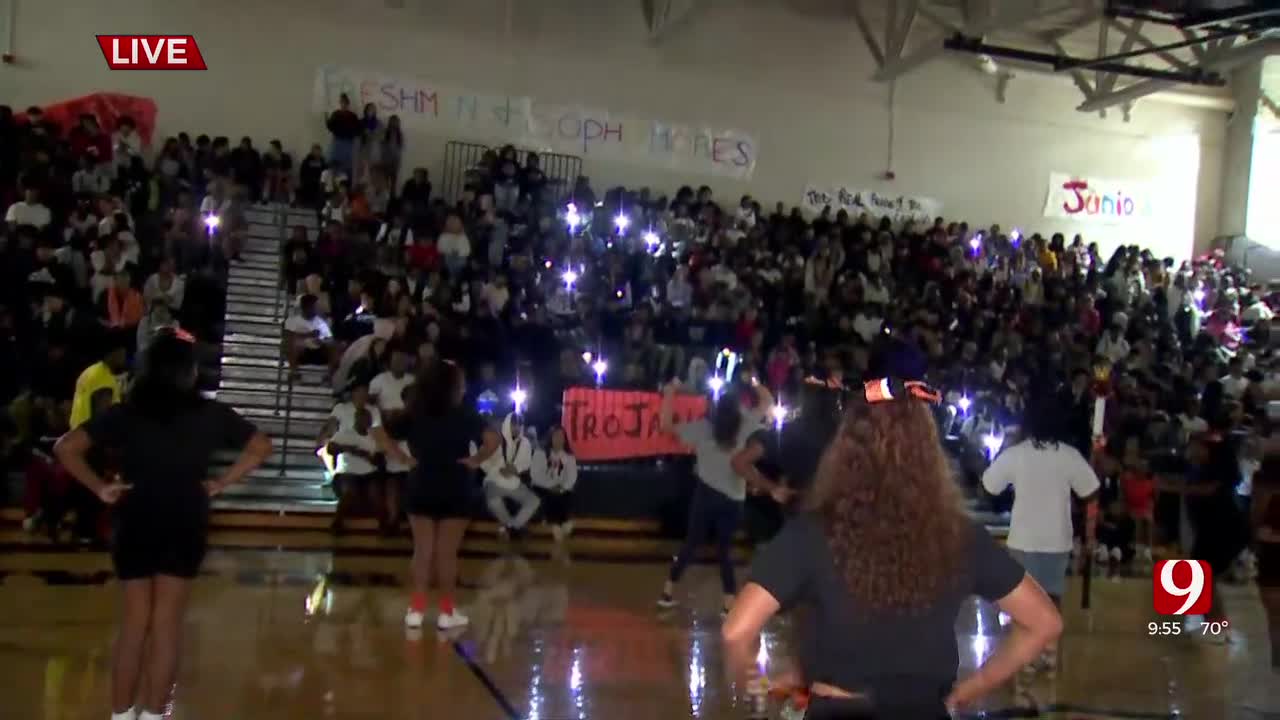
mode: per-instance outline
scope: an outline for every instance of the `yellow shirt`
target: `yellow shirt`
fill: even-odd
[[[75,429],[90,419],[92,412],[92,398],[96,392],[105,389],[111,389],[113,403],[121,401],[123,389],[119,379],[104,362],[98,362],[85,369],[79,376],[76,382],[70,418],[70,428]]]
[[[1054,251],[1047,248],[1040,252],[1038,259],[1039,263],[1044,270],[1050,272],[1056,272],[1058,268],[1058,259]]]

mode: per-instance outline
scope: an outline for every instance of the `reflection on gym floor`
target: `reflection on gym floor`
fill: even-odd
[[[407,635],[402,625],[407,564],[403,557],[336,557],[326,553],[222,551],[210,556],[206,575],[196,586],[172,716],[177,720],[254,720],[269,718],[437,718],[445,716],[500,720],[744,718],[747,710],[723,677],[719,640],[718,585],[713,568],[694,567],[681,606],[664,614],[654,607],[665,566],[574,561],[566,555],[535,562],[513,553],[463,564],[471,627],[454,635]],[[1149,579],[1096,583],[1092,612],[1069,607],[1059,666],[1054,674],[1027,675],[986,704],[987,709],[1025,708],[1028,716],[1084,718],[1257,718],[1280,711],[1280,682],[1269,667],[1265,619],[1253,587],[1230,588],[1231,643],[1217,646],[1191,638],[1147,637],[1146,623],[1152,619]],[[106,716],[107,668],[118,601],[102,554],[9,553],[0,559],[0,687],[7,717],[55,720],[96,720]],[[1005,627],[996,609],[974,602],[957,627],[964,673],[991,651]],[[784,618],[766,633],[763,657],[776,672],[789,664],[793,623]]]

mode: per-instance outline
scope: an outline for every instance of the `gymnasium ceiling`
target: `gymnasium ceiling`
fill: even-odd
[[[1159,93],[1176,92],[1190,101],[1200,100],[1207,106],[1226,106],[1232,95],[1227,85],[1234,70],[1280,51],[1280,3],[1275,0],[780,0],[798,12],[844,19],[855,27],[877,64],[875,79],[887,83],[949,55],[969,55],[978,69],[994,77],[997,99],[1003,100],[1004,87],[1017,72],[1056,73],[1070,78],[1082,94],[1081,111],[1105,113],[1111,107],[1127,112],[1137,100]],[[641,0],[654,42],[683,23],[696,23],[699,8],[712,0]],[[1280,100],[1280,58],[1274,59],[1264,71],[1263,104],[1274,112]]]

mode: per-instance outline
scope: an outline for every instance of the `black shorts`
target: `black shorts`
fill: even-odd
[[[349,489],[357,493],[366,491],[370,485],[374,483],[382,476],[377,471],[364,474],[352,474],[348,473],[338,474],[333,477],[333,485],[336,494],[340,495],[344,493]]]
[[[473,517],[478,504],[478,485],[468,477],[455,474],[432,476],[426,472],[415,470],[408,475],[405,490],[404,505],[406,513],[411,516],[417,516],[440,520],[449,519],[467,519]]]
[[[313,365],[328,366],[330,359],[330,355],[328,349],[323,348],[304,348],[298,357],[298,365]]]
[[[155,532],[156,528],[123,519],[117,521],[113,532],[111,554],[115,575],[122,581],[144,579],[162,575],[191,580],[198,575],[207,550],[207,528],[205,519],[192,518],[193,522],[187,528],[175,530],[177,524],[171,524],[162,534]]]

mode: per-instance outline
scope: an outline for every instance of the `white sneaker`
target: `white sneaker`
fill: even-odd
[[[117,713],[112,713],[111,720],[137,720],[138,716],[138,712],[136,708],[131,708],[123,712]]]
[[[442,630],[448,630],[468,626],[470,621],[468,617],[455,608],[453,612],[449,614],[442,613],[438,615],[436,623],[437,629]]]
[[[421,628],[424,622],[425,616],[423,612],[416,611],[411,608],[406,611],[404,623],[408,629],[417,629]]]
[[[147,712],[148,711],[142,711],[138,716],[138,720],[164,720],[164,716],[163,714]]]

